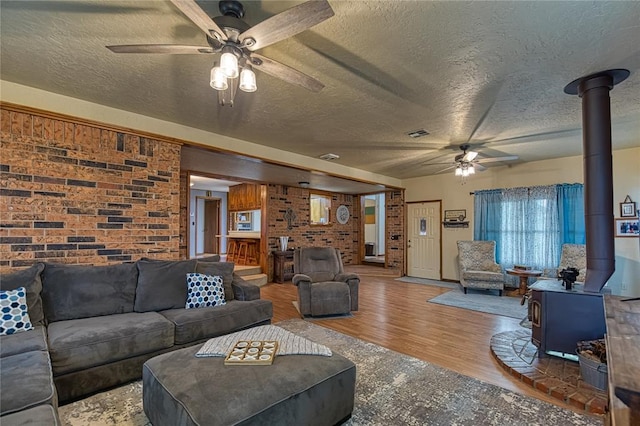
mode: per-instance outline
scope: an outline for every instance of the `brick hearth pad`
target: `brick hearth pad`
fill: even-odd
[[[499,363],[509,374],[534,388],[570,405],[591,414],[605,414],[608,407],[608,399],[607,392],[599,390],[583,381],[580,375],[579,363],[557,357],[537,358],[537,347],[531,343],[531,330],[523,328],[518,330],[499,333],[493,336],[491,340],[491,349],[492,353]]]

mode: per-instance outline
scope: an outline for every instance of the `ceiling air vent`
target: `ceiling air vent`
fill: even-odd
[[[424,129],[420,129],[408,132],[406,134],[412,138],[418,138],[424,136],[429,135],[429,132]]]
[[[322,155],[318,158],[329,161],[335,160],[340,158],[339,155],[328,153],[326,154]]]

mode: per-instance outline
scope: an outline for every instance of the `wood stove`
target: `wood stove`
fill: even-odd
[[[606,326],[604,314],[603,294],[585,292],[582,284],[574,284],[571,290],[566,290],[560,280],[540,280],[530,287],[532,291],[531,299],[532,341],[538,348],[538,357],[546,357],[551,352],[576,356],[577,341],[600,339],[604,337]]]

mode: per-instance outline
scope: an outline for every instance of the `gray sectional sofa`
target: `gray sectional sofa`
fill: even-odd
[[[0,424],[5,425],[42,424],[58,424],[57,413],[58,402],[70,401],[141,377],[143,363],[156,355],[203,342],[210,338],[258,325],[270,324],[273,312],[271,302],[260,298],[260,289],[233,273],[233,263],[197,260],[166,261],[143,259],[136,262],[105,266],[88,266],[39,263],[27,269],[0,277],[0,286],[3,291],[25,286],[27,307],[34,329],[0,337]],[[193,272],[223,277],[225,302],[223,306],[185,309],[187,296],[186,274]]]

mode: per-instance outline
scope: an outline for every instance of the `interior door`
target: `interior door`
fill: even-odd
[[[433,201],[435,202],[408,203],[408,235],[407,258],[408,267],[407,272],[409,276],[437,280],[441,279],[441,201]]]
[[[219,229],[219,217],[220,201],[208,199],[209,200],[205,200],[204,216],[204,253],[211,253],[215,254],[220,253],[219,241],[219,237],[216,236],[220,234]]]

